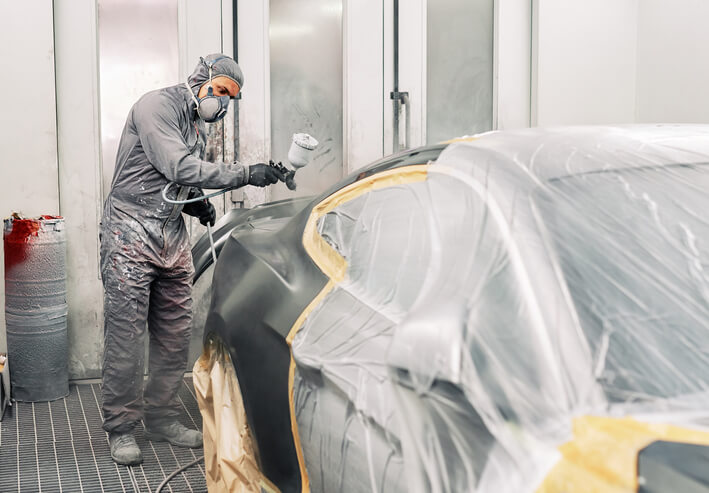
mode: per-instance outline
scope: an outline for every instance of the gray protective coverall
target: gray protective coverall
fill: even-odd
[[[239,164],[211,163],[202,160],[206,143],[205,123],[196,116],[194,100],[184,83],[147,93],[137,101],[130,111],[120,140],[112,186],[104,207],[101,226],[101,269],[105,293],[104,359],[103,364],[103,427],[106,431],[129,432],[141,418],[157,423],[173,419],[179,412],[178,392],[187,363],[192,317],[191,283],[194,272],[188,235],[179,207],[162,201],[161,191],[168,182],[180,183],[181,197],[191,191],[187,187],[223,188],[248,184],[248,168]],[[229,57],[214,62],[213,76],[226,75],[242,85],[243,77],[237,64]],[[201,61],[188,81],[195,96],[208,78],[208,69]],[[149,358],[149,378],[143,393],[145,323],[150,333]],[[178,194],[177,187],[172,187],[171,199]],[[205,60],[215,60],[220,55],[209,55]]]

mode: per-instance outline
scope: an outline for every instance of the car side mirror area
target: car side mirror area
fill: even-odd
[[[464,336],[465,318],[460,309],[451,303],[434,308],[429,306],[410,312],[395,330],[387,355],[387,363],[402,384],[412,387],[417,393],[425,393],[437,379],[455,384],[460,383],[462,370],[462,356],[465,349]]]
[[[467,393],[470,375],[470,357],[466,337],[467,314],[463,303],[457,302],[413,311],[396,327],[387,356],[389,371],[396,388],[394,400],[407,432],[402,444],[406,456],[417,467],[412,467],[413,474],[421,475],[415,480],[422,484],[437,485],[442,491],[448,487],[452,491],[468,491],[483,473],[489,454],[496,441]],[[426,437],[417,444],[416,437]]]

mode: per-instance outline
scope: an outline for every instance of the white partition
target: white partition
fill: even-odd
[[[60,201],[67,228],[67,286],[69,349],[69,378],[92,378],[100,375],[103,337],[103,288],[99,276],[98,226],[102,208],[102,185],[99,121],[97,30],[97,9],[95,0],[76,0],[69,2],[57,2],[54,9],[58,138]]]
[[[310,195],[323,191],[343,176],[343,71],[342,0],[270,0],[270,64],[271,156],[274,161],[286,161],[293,133],[304,132],[313,135],[320,143],[312,161],[296,175],[297,191],[291,192],[282,183],[270,188],[272,199],[280,199],[303,195]]]
[[[500,130],[529,127],[531,122],[531,68],[532,46],[532,0],[496,0],[495,6],[494,37],[495,64],[493,89],[494,97],[493,127]]]
[[[237,13],[238,31],[237,35],[239,48],[238,61],[244,73],[244,88],[239,105],[239,161],[246,165],[261,162],[267,162],[270,156],[271,129],[270,94],[270,47],[268,31],[269,19],[269,2],[262,0],[239,0]],[[268,188],[246,187],[232,192],[232,200],[243,203],[246,208],[268,201],[270,197]]]
[[[426,91],[427,71],[426,49],[427,45],[427,0],[399,0],[399,91],[409,92],[410,130],[409,147],[412,148],[426,144],[426,133],[427,95]],[[400,121],[400,138],[401,148],[404,149],[406,129],[405,113],[402,109]],[[390,115],[393,110],[392,102],[388,94],[394,87],[385,83],[384,96],[388,101],[385,107]],[[388,32],[392,32],[393,26],[392,21],[388,22],[385,16],[385,38],[389,38]],[[385,67],[393,69],[393,64],[385,64]],[[385,138],[385,143],[393,140]]]
[[[470,135],[493,129],[493,0],[429,0],[427,11],[427,67],[426,142],[435,143],[463,135]]]
[[[382,98],[383,76],[383,40],[384,32],[382,0],[345,0],[344,5],[344,73],[343,77],[344,93],[344,141],[345,172],[352,172],[380,158],[383,154],[383,112],[391,107],[390,101],[386,106]]]
[[[118,145],[128,112],[137,99],[148,91],[178,83],[178,21],[176,0],[147,0],[139,2],[126,2],[122,0],[98,0],[99,18],[99,56],[101,111],[101,129],[103,164],[103,186],[104,198],[110,190]]]
[[[0,196],[0,219],[8,217],[14,210],[28,216],[60,213],[58,178],[55,91],[53,9],[52,0],[32,0],[26,2],[6,1],[0,2],[0,58],[3,66],[3,74],[0,78],[0,91],[3,95],[2,109],[0,109],[0,142],[3,150],[0,159],[0,182],[3,186],[3,192]],[[0,261],[0,351],[6,351],[4,289],[4,263]],[[0,242],[0,258],[4,257],[2,244]]]
[[[542,0],[534,2],[534,32],[535,44],[533,57],[532,100],[532,124],[540,126],[571,124],[626,123],[634,121],[635,112],[636,61],[638,0]]]
[[[706,55],[709,38],[707,23],[709,19],[709,3],[705,0],[642,0],[639,4],[637,106],[637,122],[695,123],[709,123],[709,62]]]

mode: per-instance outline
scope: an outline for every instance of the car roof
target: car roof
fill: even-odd
[[[621,125],[617,126],[578,126],[547,128],[536,128],[507,131],[495,131],[468,138],[454,140],[440,154],[436,163],[451,165],[475,174],[484,169],[487,179],[498,177],[517,177],[516,182],[526,181],[531,185],[580,174],[635,168],[688,164],[709,163],[709,125]]]

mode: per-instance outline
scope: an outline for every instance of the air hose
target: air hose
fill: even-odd
[[[167,197],[167,192],[174,183],[170,182],[162,189],[162,197],[165,202],[172,204],[184,205],[201,201],[206,201],[210,198],[224,194],[238,187],[236,186],[230,187],[198,197],[183,200],[171,199]],[[210,242],[211,252],[214,265],[216,265],[217,260],[216,251],[214,243],[211,224],[208,221],[207,225],[208,235]]]
[[[215,191],[209,194],[189,199],[170,199],[167,195],[168,190],[176,183],[168,182],[162,191],[162,199],[168,203],[178,205],[184,205],[202,201],[206,201],[210,198],[224,194],[234,189],[238,188],[238,186],[234,186]],[[287,187],[291,190],[296,190],[296,185],[294,179],[296,170],[289,170],[279,162],[277,164],[270,160],[268,165],[274,168],[282,174]],[[207,222],[207,227],[213,261],[216,266],[217,259],[211,225]]]
[[[178,204],[183,205],[197,202],[206,200],[213,197],[221,195],[230,191],[239,187],[236,186],[230,187],[213,192],[212,193],[191,199],[186,199],[182,200],[172,199],[168,198],[166,194],[170,187],[177,184],[170,182],[162,189],[162,197],[165,202],[172,204]]]
[[[164,487],[171,480],[178,474],[182,472],[188,468],[191,467],[201,461],[204,460],[204,456],[201,456],[193,461],[179,468],[174,471],[168,476],[163,481],[158,487],[155,491],[155,493],[160,493]]]

